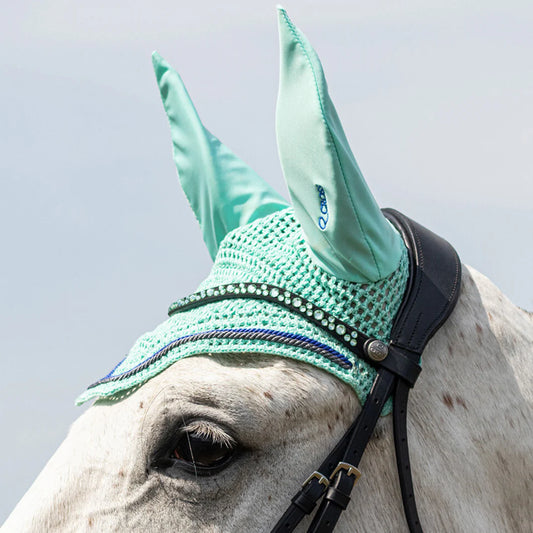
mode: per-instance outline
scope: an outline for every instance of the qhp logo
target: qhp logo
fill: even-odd
[[[320,209],[321,216],[318,219],[318,225],[321,230],[325,230],[329,219],[329,215],[326,196],[325,192],[323,187],[319,185],[315,185],[319,195]]]

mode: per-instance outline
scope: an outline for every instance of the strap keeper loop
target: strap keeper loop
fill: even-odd
[[[334,486],[330,486],[327,492],[326,491],[325,499],[330,501],[334,503],[339,506],[342,510],[346,509],[350,501],[350,496],[341,491]]]

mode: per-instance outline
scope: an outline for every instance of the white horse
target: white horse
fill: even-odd
[[[315,470],[357,415],[365,396],[365,382],[303,348],[252,340],[188,343],[161,351],[174,329],[198,335],[201,320],[214,332],[236,320],[219,301],[206,315],[178,313],[154,332],[141,338],[128,356],[108,377],[82,395],[81,400],[98,399],[74,424],[65,440],[3,526],[3,532],[96,531],[265,532],[273,527],[306,477]],[[271,276],[304,292],[316,282],[341,291],[322,301],[324,306],[347,305],[355,308],[355,319],[386,341],[391,322],[385,309],[397,310],[405,284],[401,274],[405,251],[398,236],[378,210],[352,156],[328,93],[319,60],[306,39],[279,9],[282,65],[277,121],[279,150],[294,207],[293,232],[266,248],[265,258],[243,254],[244,246],[261,253],[258,235],[275,236],[282,222],[293,217],[285,202],[202,126],[179,78],[158,55],[154,57],[155,69],[173,135],[175,159],[182,184],[202,227],[206,244],[217,261],[206,289],[230,276]],[[413,390],[409,418],[412,468],[421,522],[427,532],[533,531],[533,315],[514,306],[488,279],[469,267],[463,267],[462,290],[455,311],[430,342],[423,356],[423,373]],[[361,463],[362,477],[335,531],[406,531],[394,457],[390,416],[382,416]],[[248,305],[251,311],[242,315],[253,327],[307,328],[288,315],[276,318],[270,304],[230,300],[236,314]],[[377,289],[386,280],[388,301],[378,304],[380,326],[364,318]],[[372,373],[339,347],[352,366],[369,379]],[[301,266],[288,280],[285,256]],[[297,254],[282,248],[291,239],[298,245]],[[335,340],[317,336],[332,348],[338,347]],[[277,252],[278,262],[270,266],[267,259]],[[297,531],[306,531],[307,517]]]

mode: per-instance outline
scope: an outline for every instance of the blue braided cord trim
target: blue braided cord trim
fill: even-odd
[[[206,339],[229,338],[249,340],[263,340],[291,345],[307,349],[325,357],[346,370],[353,366],[350,360],[344,355],[327,345],[299,334],[259,328],[238,328],[234,329],[225,329],[213,330],[187,335],[174,340],[160,349],[147,359],[128,370],[119,374],[112,375],[124,360],[114,367],[114,369],[103,378],[92,384],[87,388],[90,389],[107,382],[116,381],[129,377],[143,370],[175,348],[187,342],[202,340]]]
[[[108,378],[112,376],[119,366],[127,359],[128,355],[127,355],[121,360],[120,360],[118,364],[105,376],[100,380],[98,381],[101,381]]]

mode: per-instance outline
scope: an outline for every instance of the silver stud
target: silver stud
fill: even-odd
[[[235,291],[235,287],[232,285],[228,285],[227,289],[228,293],[233,293]]]
[[[254,294],[256,292],[256,288],[255,285],[252,284],[248,286],[248,292],[252,294]]]
[[[295,298],[293,301],[293,305],[296,307],[300,307],[302,303],[301,299],[299,298]]]
[[[365,343],[365,351],[370,359],[377,361],[382,361],[388,356],[389,350],[388,346],[383,342],[379,340],[370,340]]]
[[[315,309],[314,315],[315,319],[320,320],[322,320],[324,316],[324,312],[322,310],[318,309],[316,311]]]
[[[272,288],[270,292],[270,295],[275,298],[279,295],[279,289],[275,288]]]

